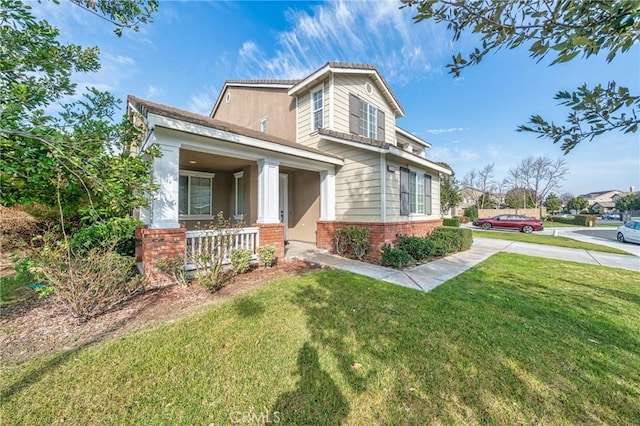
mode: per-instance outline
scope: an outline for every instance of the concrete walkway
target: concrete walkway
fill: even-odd
[[[495,239],[474,237],[474,242],[470,250],[445,257],[441,259],[421,265],[401,270],[394,269],[343,258],[320,249],[309,243],[292,242],[287,248],[286,257],[300,259],[323,266],[342,270],[370,277],[405,287],[423,291],[429,291],[499,252],[506,252],[597,265],[627,269],[640,272],[640,258],[635,256],[619,255],[586,250],[565,248]]]

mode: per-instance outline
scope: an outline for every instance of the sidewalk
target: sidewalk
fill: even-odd
[[[414,267],[401,270],[394,269],[343,258],[318,249],[313,244],[293,242],[287,249],[286,257],[300,259],[327,267],[338,269],[366,276],[420,291],[429,291],[499,252],[506,252],[597,265],[627,269],[640,272],[640,257],[620,255],[577,249],[573,249],[487,238],[475,237],[471,250],[452,255],[438,260]]]

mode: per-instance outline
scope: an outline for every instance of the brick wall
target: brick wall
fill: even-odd
[[[384,223],[380,222],[352,222],[330,221],[317,221],[317,226],[316,243],[317,247],[333,251],[333,237],[336,230],[354,226],[369,229],[369,238],[371,246],[368,255],[371,259],[379,259],[382,245],[386,243],[392,244],[398,235],[407,235],[424,236],[428,235],[437,227],[442,225],[442,219],[434,220],[393,222]]]
[[[186,228],[168,229],[150,229],[146,227],[138,227],[135,232],[137,241],[136,248],[136,260],[142,263],[144,273],[150,282],[155,283],[160,283],[169,281],[169,277],[159,271],[156,265],[158,259],[164,258],[173,259],[177,257],[184,258],[185,244],[185,236]]]
[[[277,224],[257,224],[251,225],[259,228],[259,246],[263,246],[268,245],[273,246],[276,250],[276,256],[278,260],[284,259],[285,251],[284,228],[284,224],[279,223]]]

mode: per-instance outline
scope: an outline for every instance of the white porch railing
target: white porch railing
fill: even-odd
[[[253,260],[257,259],[258,255],[259,235],[259,228],[255,227],[247,227],[245,228],[232,228],[220,230],[195,230],[186,232],[185,255],[185,264],[186,268],[192,270],[198,268],[198,265],[208,265],[216,258],[221,256],[223,264],[231,263],[230,256],[232,251],[239,249],[251,250]]]

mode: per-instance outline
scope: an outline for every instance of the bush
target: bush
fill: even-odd
[[[575,222],[574,217],[562,217],[554,216],[553,218],[553,222],[565,224],[575,224]]]
[[[584,215],[580,214],[582,215],[576,215],[574,218],[574,223],[577,225],[593,227],[594,226],[596,222],[597,216],[593,215]]]
[[[144,290],[144,278],[136,274],[135,260],[133,257],[123,256],[111,248],[95,248],[81,255],[71,253],[63,246],[52,247],[48,245],[41,250],[32,272],[43,279],[53,288],[54,294],[63,304],[75,318],[84,321],[103,313],[137,293]]]
[[[382,247],[381,266],[390,266],[395,268],[399,268],[403,267],[407,265],[413,261],[412,257],[405,251],[396,247],[394,247],[388,244],[384,244]]]
[[[231,261],[233,272],[236,274],[240,274],[245,273],[249,271],[251,267],[251,260],[252,252],[247,249],[235,249],[231,254]]]
[[[337,254],[350,257],[354,255],[357,259],[362,260],[370,247],[369,238],[369,232],[367,228],[350,227],[338,229],[334,235],[334,248]]]
[[[452,217],[454,218],[444,218],[443,220],[443,224],[444,226],[455,227],[459,227],[460,225],[460,220],[456,217]]]
[[[134,256],[136,243],[134,235],[135,228],[142,223],[132,218],[113,218],[106,221],[96,222],[90,225],[82,227],[73,233],[71,240],[71,247],[73,251],[80,255],[88,252],[96,248],[105,249],[109,247],[115,247],[116,252],[124,256]]]
[[[259,248],[258,252],[260,263],[265,267],[271,267],[275,265],[276,261],[276,256],[275,254],[276,250],[274,246],[266,245]]]
[[[179,256],[171,259],[171,258],[165,256],[160,258],[156,262],[156,266],[158,271],[170,277],[172,281],[186,287],[189,283],[186,270],[185,269],[184,260],[184,256]]]
[[[446,227],[438,227],[433,231],[429,237],[433,242],[441,241],[449,248],[449,252],[456,252],[468,250],[470,249],[473,241],[471,229]]]
[[[476,206],[471,206],[469,207],[464,209],[464,213],[463,216],[469,218],[471,221],[476,219],[480,216],[478,214],[478,210]]]
[[[429,239],[425,237],[409,236],[399,236],[396,242],[396,247],[399,249],[404,251],[415,260],[419,262],[430,256],[433,250],[433,242]]]

